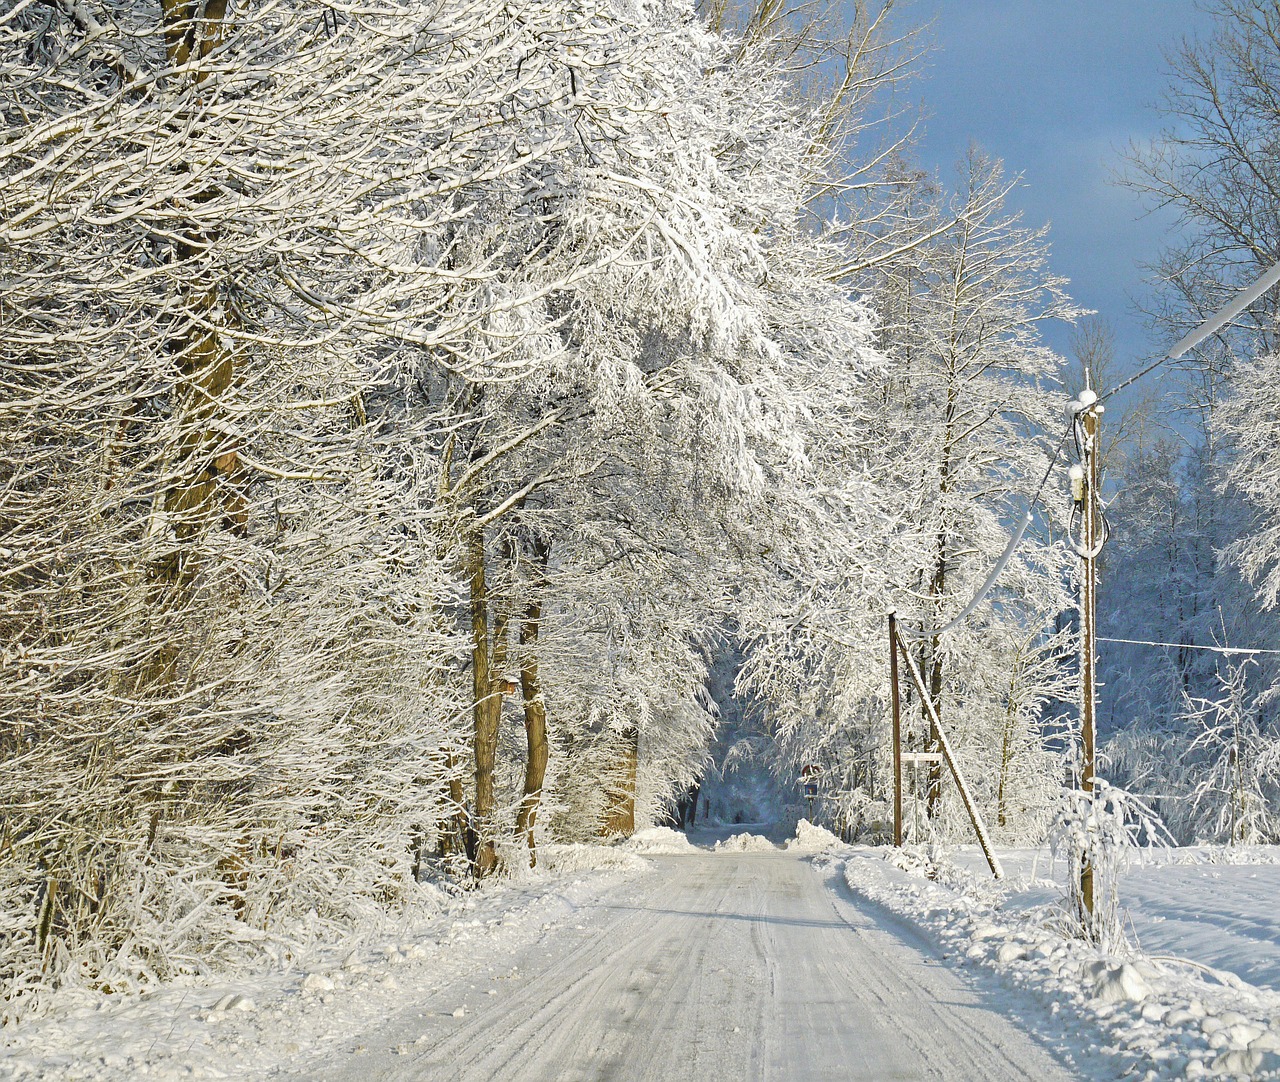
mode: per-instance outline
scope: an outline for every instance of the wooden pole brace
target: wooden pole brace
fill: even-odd
[[[994,878],[1003,878],[1003,870],[991,844],[983,821],[956,760],[936,710],[913,659],[894,628],[894,639],[898,650],[905,661],[917,690],[926,706],[937,734],[942,756],[950,770],[983,852]]]

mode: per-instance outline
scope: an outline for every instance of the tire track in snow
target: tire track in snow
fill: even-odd
[[[340,1053],[305,1077],[364,1082],[404,1080],[618,1082],[838,1079],[1056,1080],[1068,1077],[1041,1046],[981,999],[960,976],[844,893],[829,889],[814,870],[794,854],[723,852],[658,858],[654,876],[627,884],[617,900],[582,909],[580,940],[567,928],[511,958],[520,976],[497,996],[484,997],[471,1015],[451,1017],[460,992],[447,988],[362,1036],[366,1054]]]

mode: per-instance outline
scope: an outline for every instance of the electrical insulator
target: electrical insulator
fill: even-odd
[[[1084,498],[1085,474],[1082,465],[1076,464],[1071,466],[1068,472],[1070,481],[1071,495],[1072,501],[1078,505],[1083,504]]]

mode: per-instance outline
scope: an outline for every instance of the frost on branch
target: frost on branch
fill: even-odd
[[[1067,867],[1067,918],[1071,925],[1106,952],[1117,952],[1125,943],[1122,914],[1119,905],[1119,879],[1135,846],[1169,845],[1173,841],[1157,815],[1136,797],[1095,777],[1092,791],[1064,790],[1057,814],[1049,830],[1049,842],[1055,857],[1064,860]],[[1091,869],[1093,880],[1093,912],[1088,911],[1082,891],[1082,872]]]
[[[313,932],[334,936],[369,914],[414,901],[420,876],[461,866],[481,875],[544,835],[591,836],[624,804],[643,821],[703,768],[714,718],[704,705],[708,660],[730,620],[752,634],[745,590],[822,559],[830,524],[808,486],[844,452],[817,439],[828,425],[857,441],[864,376],[878,364],[867,311],[839,283],[840,243],[808,228],[809,203],[829,180],[842,128],[795,99],[782,49],[718,38],[677,4],[646,7],[391,3],[332,16],[292,2],[223,15],[218,5],[86,3],[0,9],[4,118],[0,302],[0,721],[5,770],[0,778],[0,972],[9,1012],[22,1013],[64,979],[117,990],[269,948],[283,955],[297,914],[314,912]],[[842,388],[838,401],[811,411],[819,387]]]

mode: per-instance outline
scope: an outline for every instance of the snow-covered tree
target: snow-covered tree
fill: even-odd
[[[813,520],[826,540],[819,562],[795,576],[792,607],[748,657],[743,685],[773,703],[785,768],[792,774],[809,761],[823,767],[831,814],[857,828],[883,826],[890,789],[885,613],[895,610],[908,627],[939,629],[973,596],[1000,554],[1046,467],[1060,416],[1054,394],[1062,361],[1041,345],[1036,328],[1041,320],[1072,315],[1060,282],[1045,270],[1044,233],[1023,229],[1002,207],[1006,187],[998,167],[975,153],[965,165],[963,190],[949,206],[921,177],[905,172],[894,205],[909,221],[896,226],[897,235],[918,237],[891,261],[880,263],[869,277],[885,360],[862,377],[859,396],[832,394],[831,403],[845,413],[842,424],[819,423],[827,435]],[[980,799],[994,814],[1013,791],[998,764],[1024,752],[1041,808],[1061,777],[1037,741],[1038,713],[1045,700],[1061,692],[1060,640],[1052,638],[1052,620],[1065,604],[1066,551],[1032,531],[1006,569],[994,594],[960,627],[915,648],[933,698],[973,776],[987,779]],[[922,702],[907,693],[912,740],[930,742],[929,723]],[[929,806],[951,828],[964,820],[939,807],[937,791]],[[1031,832],[1048,822],[1046,814],[1016,821]],[[860,432],[856,444],[840,444],[836,432]]]
[[[1260,723],[1266,732],[1276,723],[1272,701],[1260,695],[1277,679],[1272,659],[1262,654],[1243,676],[1212,648],[1220,644],[1274,646],[1274,502],[1267,478],[1273,452],[1267,426],[1277,407],[1268,357],[1275,348],[1276,293],[1272,290],[1194,352],[1168,395],[1178,406],[1177,438],[1143,446],[1130,456],[1112,511],[1115,543],[1105,558],[1104,591],[1112,636],[1173,643],[1173,648],[1111,645],[1103,653],[1114,723],[1196,740],[1195,728],[1186,729],[1187,699],[1218,702],[1223,682],[1245,679],[1248,699],[1260,703]],[[1132,149],[1129,184],[1153,203],[1177,211],[1182,228],[1154,267],[1160,287],[1152,314],[1161,336],[1172,342],[1211,314],[1279,257],[1274,135],[1280,79],[1274,5],[1264,0],[1222,0],[1208,6],[1215,28],[1205,39],[1186,41],[1170,58],[1170,81],[1162,108],[1171,123],[1151,145]],[[1148,746],[1141,730],[1124,737],[1125,759],[1136,771],[1133,749]]]
[[[1252,659],[1227,659],[1213,695],[1202,697],[1184,692],[1180,707],[1169,721],[1126,728],[1109,741],[1106,752],[1119,771],[1152,795],[1151,800],[1176,838],[1186,843],[1260,844],[1274,841],[1278,834],[1274,805],[1280,790],[1280,743],[1265,724],[1265,714],[1248,677]]]
[[[459,645],[439,611],[449,587],[423,419],[402,403],[415,375],[411,357],[430,351],[449,367],[511,372],[502,332],[478,333],[481,312],[502,313],[545,286],[535,266],[492,296],[497,251],[458,227],[469,198],[579,138],[570,114],[549,131],[536,103],[570,98],[556,41],[572,52],[604,34],[600,20],[565,20],[553,9],[494,14],[483,5],[430,9],[396,4],[331,21],[289,4],[236,15],[174,3],[157,12],[137,5],[7,8],[2,15],[8,135],[0,155],[6,275],[0,300],[6,388],[3,410],[5,669],[4,900],[14,922],[2,965],[19,1002],[25,982],[70,968],[80,943],[91,976],[116,956],[128,981],[131,965],[159,973],[189,952],[180,940],[139,935],[139,907],[159,922],[192,908],[267,925],[280,904],[335,913],[357,898],[389,897],[409,881],[409,844],[440,798],[456,697],[448,669]],[[494,50],[528,42],[526,62]]]
[[[8,134],[0,158],[4,205],[2,517],[5,751],[3,901],[13,923],[1,964],[15,1003],[52,969],[126,981],[177,965],[218,920],[264,925],[313,907],[324,921],[412,888],[413,865],[460,821],[479,871],[492,867],[500,832],[532,829],[538,752],[529,752],[523,787],[499,792],[501,705],[515,658],[530,737],[549,704],[614,720],[658,754],[641,766],[656,794],[686,778],[707,742],[696,654],[724,588],[715,535],[767,501],[766,468],[790,453],[770,271],[785,279],[804,241],[797,217],[811,188],[810,120],[778,76],[716,66],[738,54],[673,7],[636,12],[545,4],[513,10],[462,2],[441,7],[394,4],[323,18],[288,3],[236,15],[209,8],[7,8],[2,16]],[[542,657],[535,645],[556,620],[605,646],[599,655]],[[654,575],[701,582],[668,622]],[[584,575],[601,558],[642,565],[611,583]],[[606,584],[605,620],[589,626],[581,603]],[[574,787],[597,790],[602,771],[585,762]],[[610,653],[610,636],[630,630],[626,654]]]

